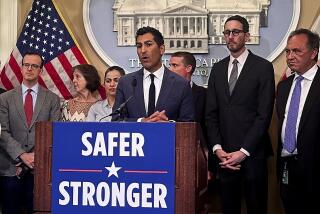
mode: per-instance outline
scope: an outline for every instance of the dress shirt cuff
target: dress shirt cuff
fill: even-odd
[[[213,154],[215,154],[216,150],[221,149],[222,149],[222,146],[219,144],[217,144],[213,147],[212,152],[213,150]]]
[[[245,154],[245,155],[249,157],[250,155],[250,153],[246,150],[242,148],[239,150]]]
[[[15,158],[13,162],[15,163],[13,164],[17,164],[23,162],[21,158],[19,157],[23,154],[27,152],[25,152],[21,153],[17,158]]]
[[[139,118],[138,117],[137,122],[142,122],[142,119],[144,118]]]

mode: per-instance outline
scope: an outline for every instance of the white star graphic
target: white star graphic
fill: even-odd
[[[123,167],[116,167],[114,163],[114,161],[113,161],[111,166],[109,167],[104,167],[109,171],[108,178],[113,175],[117,177],[118,179],[118,170],[119,170]]]

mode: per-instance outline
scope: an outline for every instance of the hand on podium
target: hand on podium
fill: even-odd
[[[165,113],[165,110],[161,111],[162,112],[157,111],[155,112],[151,115],[148,117],[144,118],[143,117],[141,121],[144,122],[168,122],[168,118]]]

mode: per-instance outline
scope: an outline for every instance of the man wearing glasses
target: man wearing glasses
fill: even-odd
[[[211,72],[208,84],[206,115],[208,138],[212,151],[217,157],[219,161],[218,172],[220,179],[222,210],[224,214],[229,214],[241,213],[241,198],[243,189],[246,201],[247,213],[267,213],[268,180],[267,157],[272,155],[272,148],[268,133],[268,128],[270,123],[273,110],[275,89],[274,72],[272,64],[266,60],[250,52],[245,45],[250,38],[249,29],[249,25],[246,19],[238,15],[226,19],[223,32],[227,47],[230,51],[230,55],[214,65]]]
[[[277,87],[276,105],[277,115],[279,120],[278,141],[277,166],[278,177],[280,182],[280,194],[286,213],[314,213],[314,209],[318,208],[318,195],[320,191],[320,175],[319,171],[320,159],[319,153],[320,147],[320,104],[319,100],[320,94],[320,69],[317,65],[319,50],[319,35],[307,29],[299,29],[292,32],[288,37],[286,49],[286,58],[288,66],[295,73],[286,79],[280,82]]]
[[[0,178],[1,192],[3,200],[2,209],[2,213],[21,213],[21,208],[23,204],[28,214],[33,212],[33,180],[34,156],[33,149],[35,142],[35,122],[40,121],[55,121],[59,120],[61,116],[60,109],[60,102],[59,97],[50,91],[40,86],[38,82],[39,75],[42,69],[43,63],[42,57],[37,53],[28,52],[24,55],[22,61],[22,81],[21,85],[0,95],[0,121],[2,128],[0,142]]]

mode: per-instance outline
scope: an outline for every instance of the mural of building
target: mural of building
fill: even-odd
[[[238,14],[247,18],[250,26],[250,32],[251,36],[249,44],[259,44],[259,31],[260,27],[267,27],[267,23],[268,9],[270,5],[270,0],[177,0],[158,0],[154,1],[146,0],[114,0],[113,13],[114,21],[113,30],[117,32],[118,46],[131,46],[135,45],[135,33],[140,27],[147,26],[151,26],[156,28],[164,35],[166,49],[166,53],[172,53],[176,51],[189,51],[193,53],[208,53],[209,49],[209,45],[224,44],[223,31],[224,23],[227,18],[233,15]]]

